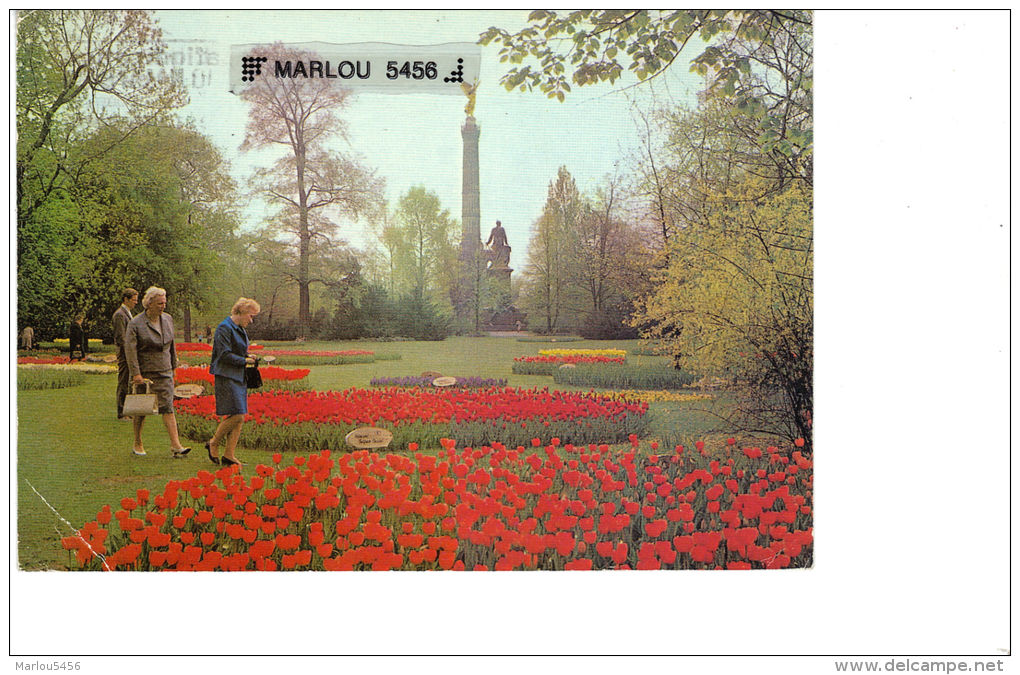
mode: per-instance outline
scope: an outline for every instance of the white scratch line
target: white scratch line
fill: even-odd
[[[108,571],[112,571],[108,565],[104,556],[99,553],[90,545],[88,541],[83,538],[80,531],[78,530],[57,511],[26,478],[25,481],[37,496],[56,514],[58,518],[68,526],[74,533],[89,549],[95,556],[102,560],[104,568]]]

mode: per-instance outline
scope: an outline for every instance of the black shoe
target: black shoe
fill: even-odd
[[[220,459],[220,465],[231,466],[233,465],[240,466],[242,465],[239,461],[223,456]]]
[[[205,444],[209,458],[211,462],[218,465],[221,463],[219,457],[212,456],[211,449],[211,442],[207,441]]]
[[[177,459],[184,458],[191,451],[191,447],[184,447],[178,450],[171,449],[172,458]]]

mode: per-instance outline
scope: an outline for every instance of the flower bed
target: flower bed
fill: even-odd
[[[566,364],[576,365],[580,364],[604,366],[608,365],[613,366],[624,365],[625,357],[594,356],[580,355],[555,355],[543,356],[536,356],[516,357],[512,365],[513,374],[534,375],[551,375],[562,366]]]
[[[539,355],[546,356],[600,356],[625,358],[627,352],[622,349],[543,349],[539,351]]]
[[[193,342],[180,342],[175,344],[175,349],[179,352],[204,352],[211,353],[213,347],[211,343]],[[248,352],[254,351],[263,350],[265,346],[254,343],[248,345]]]
[[[69,346],[70,342],[70,338],[55,338],[53,341],[54,344],[62,346]],[[90,347],[98,346],[102,345],[102,338],[89,338],[88,343]]]
[[[697,393],[663,390],[650,390],[646,391],[634,390],[610,390],[603,393],[614,398],[630,401],[665,402],[686,402],[714,400],[715,396],[710,394]]]
[[[19,365],[26,364],[68,364],[70,361],[70,357],[62,356],[49,356],[45,357],[24,356],[16,358]]]
[[[399,354],[390,353],[380,354],[365,350],[355,350],[327,351],[266,349],[259,355],[276,357],[278,363],[284,363],[288,365],[341,365],[361,363],[371,363],[378,360],[395,360],[400,358]]]
[[[85,382],[85,373],[67,369],[31,369],[19,367],[17,373],[17,387],[18,391],[57,389],[80,385]]]
[[[184,342],[175,343],[175,349],[179,352],[204,352],[211,353],[212,349],[212,343],[206,343]]]
[[[660,366],[639,366],[623,365],[611,368],[581,364],[572,369],[557,369],[552,372],[554,383],[568,385],[599,388],[664,390],[680,389],[691,386],[696,378],[690,373]]]
[[[42,350],[48,350],[52,349],[64,353],[68,353],[70,349],[69,338],[59,338],[51,342],[36,342],[36,348]],[[116,351],[116,345],[103,343],[102,339],[96,338],[89,338],[88,345],[89,352],[96,353],[108,353]]]
[[[615,443],[626,439],[630,434],[643,434],[647,427],[647,404],[625,402],[590,393],[504,388],[477,390],[433,390],[392,388],[381,390],[349,389],[344,391],[259,393],[248,396],[248,413],[240,442],[248,446],[292,451],[312,449],[346,450],[345,435],[360,426],[378,426],[392,430],[394,448],[412,442],[435,446],[441,438],[455,434],[466,443],[476,445],[501,439],[508,444],[522,443],[538,434],[555,434],[566,442],[585,443],[600,439]],[[204,395],[177,403],[178,423],[182,434],[191,438],[208,438],[217,424],[213,397]]]
[[[416,387],[429,388],[434,387],[433,382],[435,378],[430,376],[405,376],[403,377],[375,377],[370,382],[370,386],[385,387],[398,387],[411,388]],[[450,386],[458,388],[475,388],[505,387],[508,381],[504,378],[483,378],[475,376],[469,377],[455,377],[456,383]]]
[[[261,366],[259,370],[262,377],[264,390],[286,390],[291,391],[306,390],[310,387],[304,380],[309,375],[310,370],[306,368],[287,369],[273,366]],[[175,370],[175,384],[202,384],[206,389],[206,393],[213,393],[214,377],[206,367],[180,367]]]
[[[584,338],[577,336],[567,336],[524,336],[517,338],[517,342],[533,342],[554,343],[575,342],[584,340]]]
[[[234,466],[167,483],[163,492],[153,495],[144,489],[98,511],[96,518],[60,543],[84,570],[394,570],[770,569],[811,566],[813,558],[812,461],[793,448],[728,448],[732,458],[722,461],[684,452],[644,455],[637,447],[615,452],[605,445],[563,446],[554,438],[545,446],[536,438],[526,446],[457,447],[456,441],[444,439],[437,457],[415,452],[410,456],[359,451],[334,459],[327,450],[283,465],[280,453],[274,456],[275,466],[257,465],[254,476],[244,477]]]
[[[77,362],[71,363],[38,363],[18,364],[19,371],[24,370],[57,371],[85,374],[111,374],[117,372],[117,366],[91,363]]]

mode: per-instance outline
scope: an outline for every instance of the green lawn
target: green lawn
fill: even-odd
[[[194,450],[186,460],[171,460],[166,433],[159,417],[147,419],[143,437],[148,456],[140,458],[131,455],[132,435],[130,423],[115,421],[115,375],[88,375],[84,384],[62,389],[17,392],[17,473],[19,560],[22,569],[66,569],[68,559],[58,540],[70,532],[32,487],[64,518],[76,527],[93,518],[103,503],[113,505],[140,488],[161,491],[169,479],[184,479],[199,470],[211,468],[202,445],[205,439],[184,439]],[[514,375],[511,371],[512,359],[561,345],[519,341],[515,338],[452,338],[438,342],[264,343],[269,347],[317,350],[367,349],[380,353],[400,353],[401,359],[362,364],[311,367],[309,382],[313,389],[322,390],[367,387],[372,377],[417,375],[427,370],[449,375],[506,378],[510,386],[581,389],[577,387],[555,387],[551,377]],[[652,438],[696,439],[717,430],[717,417],[702,410],[727,406],[725,395],[713,402],[699,401],[687,403],[652,402]],[[611,348],[634,349],[638,341],[585,341],[565,343],[562,348],[598,349]],[[271,452],[247,449],[240,451],[245,473],[253,472],[256,463],[270,462]],[[630,363],[669,367],[664,357],[627,355]]]

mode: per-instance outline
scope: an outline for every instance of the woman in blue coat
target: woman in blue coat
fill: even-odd
[[[211,439],[205,444],[212,463],[227,465],[240,465],[235,456],[235,450],[247,410],[247,390],[245,378],[245,367],[256,362],[255,358],[248,356],[249,339],[245,329],[260,311],[260,306],[255,300],[241,297],[234,305],[229,316],[216,327],[210,366],[210,371],[214,376],[214,385],[217,415],[224,416]],[[224,447],[222,455],[218,452],[222,443]]]

